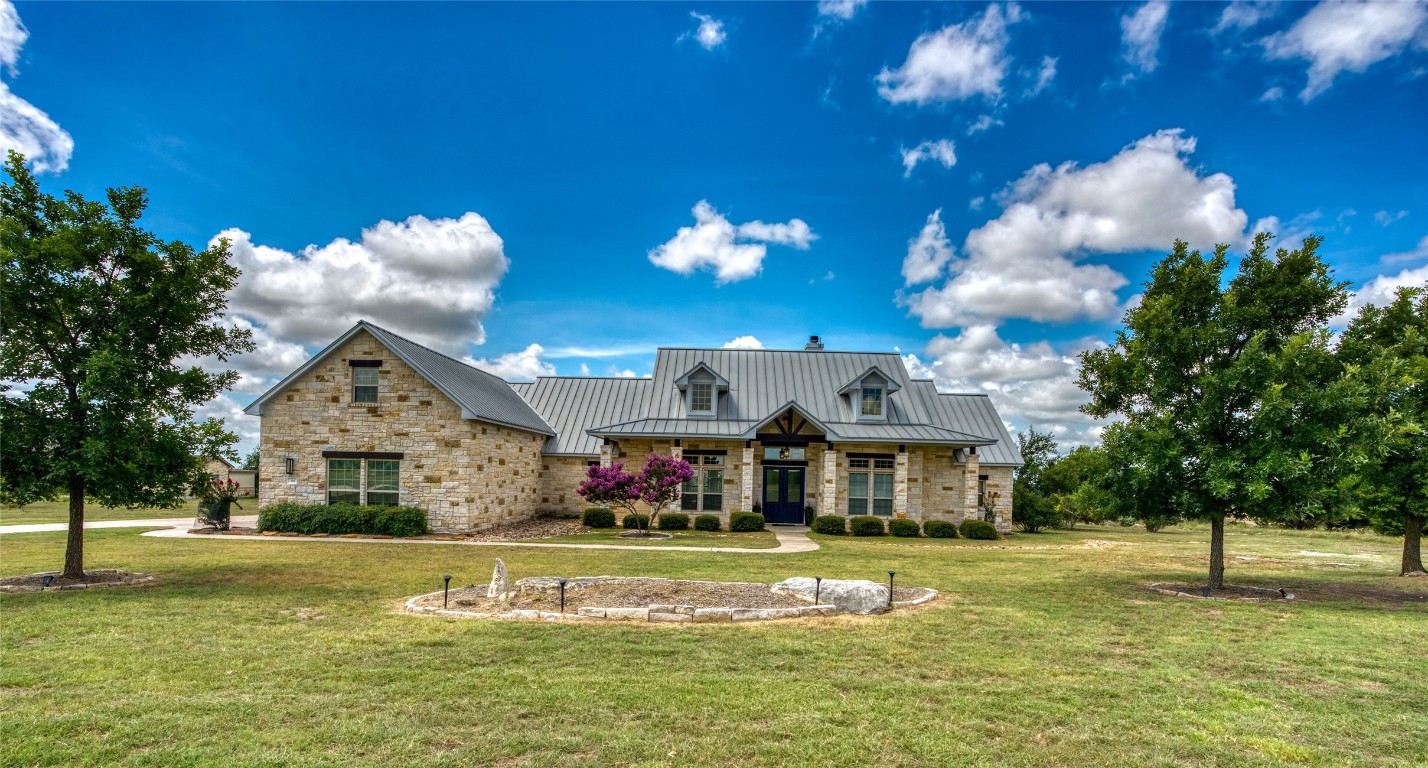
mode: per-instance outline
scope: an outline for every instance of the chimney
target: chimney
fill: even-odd
[[[821,351],[825,348],[820,337],[816,335],[811,335],[805,347],[805,351]]]

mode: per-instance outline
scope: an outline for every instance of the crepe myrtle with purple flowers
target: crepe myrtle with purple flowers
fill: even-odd
[[[680,500],[682,485],[693,478],[694,472],[685,460],[664,454],[651,454],[638,476],[625,472],[623,461],[607,466],[590,466],[587,471],[587,477],[576,491],[589,503],[623,510],[636,516],[638,535],[648,535],[661,511]],[[648,519],[643,517],[637,507],[640,501],[649,507]],[[638,522],[645,522],[642,529]]]

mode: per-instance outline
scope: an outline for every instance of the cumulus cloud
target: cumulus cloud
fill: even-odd
[[[924,226],[916,237],[910,241],[901,271],[907,286],[935,281],[942,276],[949,263],[953,260],[955,250],[946,233],[945,226],[940,217],[941,209],[937,209],[929,215]]]
[[[818,0],[817,11],[820,17],[844,21],[849,20],[868,4],[868,0]]]
[[[723,284],[746,279],[758,275],[767,252],[767,242],[787,246],[806,251],[817,237],[806,222],[796,217],[785,223],[767,223],[757,220],[736,226],[706,201],[701,200],[692,208],[696,223],[693,227],[681,227],[673,238],[649,252],[649,260],[657,266],[686,276],[698,269],[714,271],[718,283]]]
[[[1224,8],[1211,32],[1217,35],[1227,31],[1239,31],[1251,28],[1277,13],[1279,6],[1278,0],[1235,0]]]
[[[194,417],[198,422],[210,418],[218,418],[224,421],[227,429],[235,434],[240,439],[235,447],[241,457],[257,447],[260,441],[260,417],[244,414],[242,406],[226,394],[222,394],[194,409]]]
[[[1004,318],[1021,317],[1044,322],[1063,322],[1081,318],[1107,318],[1122,310],[1115,293],[1129,282],[1124,275],[1105,265],[1077,263],[1088,253],[1119,253],[1168,248],[1177,237],[1205,249],[1218,242],[1241,242],[1248,216],[1235,205],[1235,184],[1227,174],[1201,175],[1185,161],[1195,149],[1195,140],[1172,128],[1142,138],[1107,161],[1083,167],[1067,162],[1053,169],[1049,164],[1035,165],[998,197],[1004,208],[1002,215],[968,234],[963,247],[963,261],[948,264],[948,281],[903,299],[925,327],[949,327],[992,323]]]
[[[934,161],[940,164],[945,168],[951,168],[956,164],[955,143],[946,139],[941,139],[936,141],[927,140],[910,149],[903,147],[900,151],[905,169],[904,177],[908,178],[919,163],[928,160]]]
[[[698,22],[695,29],[680,36],[680,40],[693,39],[706,50],[711,51],[723,44],[727,37],[723,22],[711,16],[691,11],[690,16]]]
[[[1306,87],[1299,93],[1301,100],[1307,102],[1330,88],[1338,74],[1345,71],[1362,73],[1372,65],[1398,55],[1428,26],[1428,4],[1420,0],[1405,2],[1320,2],[1288,30],[1270,35],[1261,41],[1270,59],[1302,59],[1310,62]]]
[[[1150,0],[1132,13],[1121,18],[1122,38],[1122,55],[1124,60],[1141,73],[1152,73],[1158,67],[1158,51],[1162,34],[1168,17],[1169,4],[1167,0]]]
[[[516,381],[528,381],[540,376],[553,376],[557,373],[555,366],[541,358],[545,350],[541,345],[532,343],[522,351],[503,354],[493,359],[482,358],[474,359],[468,356],[464,361],[468,364],[507,380]]]
[[[73,151],[73,139],[48,114],[13,93],[9,84],[0,79],[0,154],[12,149],[24,154],[36,173],[59,172],[66,170]],[[17,75],[20,53],[29,35],[12,3],[8,0],[0,0],[0,78],[7,71],[11,79]]]
[[[1064,448],[1098,442],[1102,424],[1078,410],[1089,398],[1076,384],[1079,367],[1078,352],[1102,345],[1102,341],[1084,340],[1058,350],[1045,340],[1027,345],[1006,342],[991,325],[968,326],[954,337],[938,334],[925,348],[926,361],[914,355],[905,355],[904,359],[915,378],[932,378],[940,391],[985,393],[991,397],[1000,414],[1020,430],[1034,425],[1040,430],[1052,432]]]
[[[307,347],[326,344],[361,318],[391,328],[423,344],[456,356],[465,352],[468,344],[484,342],[482,320],[493,304],[495,289],[508,269],[502,241],[483,217],[469,212],[458,219],[428,219],[417,214],[401,222],[382,221],[365,230],[357,243],[342,237],[322,246],[310,245],[296,253],[254,243],[249,232],[229,228],[214,238],[210,245],[225,237],[229,242],[233,262],[244,273],[228,297],[229,315],[245,318],[274,337]]]
[[[1383,306],[1393,301],[1398,290],[1405,287],[1416,288],[1428,287],[1428,264],[1414,268],[1407,268],[1394,275],[1381,275],[1367,282],[1355,290],[1344,313],[1328,322],[1331,327],[1345,328],[1364,306],[1370,305]],[[1428,237],[1418,243],[1419,258],[1428,258]]]
[[[1010,63],[1008,26],[1023,19],[1019,5],[1010,3],[1004,6],[990,5],[980,16],[921,35],[913,42],[903,65],[893,71],[885,67],[877,77],[879,96],[890,102],[922,105],[938,102],[958,101],[980,96],[995,103],[1002,96],[1002,83]]]
[[[737,337],[723,344],[723,348],[728,349],[763,349],[764,345],[759,339],[751,335],[747,335]]]

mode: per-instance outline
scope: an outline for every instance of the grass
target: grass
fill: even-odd
[[[641,546],[729,547],[759,549],[779,546],[772,531],[750,532],[658,531],[655,532],[672,534],[672,539],[652,539],[648,540],[619,538],[624,529],[598,529],[570,535],[522,540],[543,543],[606,544]]]
[[[1206,602],[1150,594],[1146,582],[1200,580],[1206,567],[1207,528],[1191,525],[1151,535],[1138,529],[1092,528],[984,542],[822,537],[818,553],[775,555],[140,538],[136,529],[96,530],[87,535],[90,567],[119,567],[161,575],[157,587],[0,596],[0,765],[154,766],[565,765],[919,766],[974,765],[1420,766],[1428,763],[1426,607],[1333,598],[1269,604]],[[899,584],[935,586],[944,596],[926,608],[884,616],[720,626],[562,625],[415,617],[399,611],[404,597],[439,589],[444,572],[462,585],[485,580],[498,556],[519,576],[620,574],[769,582],[795,575],[877,579],[896,569]],[[1428,584],[1394,577],[1398,542],[1375,535],[1231,528],[1229,581],[1297,590],[1340,588],[1428,591]],[[0,542],[0,575],[54,569],[61,561],[63,533],[7,535]],[[1107,548],[1020,549],[1081,546],[1088,538],[1118,542]]]
[[[40,524],[49,523],[68,523],[69,516],[67,496],[54,501],[38,502],[19,507],[0,505],[0,525]],[[191,517],[197,514],[198,499],[186,501],[178,508],[144,508],[132,509],[104,507],[94,503],[86,503],[85,522],[144,519],[149,518],[168,518]],[[236,507],[232,510],[235,515],[248,514],[247,510],[241,510]],[[244,508],[252,506],[255,511],[257,506],[244,499]]]

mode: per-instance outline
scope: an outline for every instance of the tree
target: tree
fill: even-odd
[[[260,449],[256,447],[246,455],[242,462],[241,469],[255,471],[259,469],[260,455]]]
[[[1359,457],[1355,489],[1360,510],[1367,514],[1374,527],[1382,532],[1404,536],[1401,575],[1424,573],[1420,542],[1428,515],[1428,424],[1428,288],[1402,288],[1391,303],[1383,307],[1365,306],[1342,334],[1337,352],[1351,379],[1361,384],[1362,404],[1354,420]]]
[[[1061,524],[1061,516],[1056,507],[1056,489],[1047,486],[1047,470],[1054,464],[1057,454],[1057,445],[1050,433],[1040,433],[1033,426],[1025,433],[1018,433],[1017,440],[1024,464],[1014,472],[1012,523],[1023,532],[1036,533],[1044,528]]]
[[[1229,248],[1221,244],[1208,259],[1181,242],[1152,269],[1141,303],[1127,312],[1113,347],[1083,353],[1079,383],[1092,397],[1083,410],[1099,418],[1121,413],[1126,420],[1107,429],[1107,447],[1113,463],[1124,462],[1116,491],[1141,513],[1158,512],[1174,519],[1207,519],[1211,526],[1209,587],[1224,588],[1224,525],[1227,514],[1277,522],[1322,513],[1341,468],[1333,383],[1339,377],[1325,324],[1347,305],[1346,286],[1317,255],[1320,238],[1307,237],[1298,250],[1267,253],[1271,236],[1261,233],[1240,263],[1236,276],[1225,284]]]
[[[637,522],[643,518],[638,506],[642,502],[651,510],[642,529],[637,523],[637,530],[646,536],[663,509],[679,499],[682,484],[693,478],[694,473],[687,462],[665,454],[649,454],[644,467],[637,476],[624,471],[624,462],[617,462],[607,467],[592,466],[587,469],[587,479],[580,484],[576,492],[590,503],[623,510],[628,514],[634,515]]]
[[[82,579],[84,503],[88,497],[108,506],[174,506],[205,478],[199,456],[232,455],[234,438],[217,419],[196,422],[191,408],[216,396],[237,380],[236,372],[215,374],[177,363],[181,359],[213,356],[220,360],[253,348],[248,332],[221,325],[226,295],[240,274],[229,262],[226,242],[200,252],[179,241],[164,242],[138,224],[147,204],[144,189],[124,186],[107,191],[107,205],[68,191],[62,198],[41,192],[23,157],[12,151],[4,169],[10,181],[0,186],[0,352],[0,429],[4,430],[6,454],[0,469],[0,492],[8,502],[21,504],[69,493],[69,523],[63,576]]]
[[[1050,485],[1057,487],[1056,509],[1063,519],[1063,525],[1072,526],[1077,522],[1090,523],[1103,522],[1111,505],[1105,480],[1109,467],[1106,451],[1098,447],[1078,446],[1049,466],[1045,473]]]

